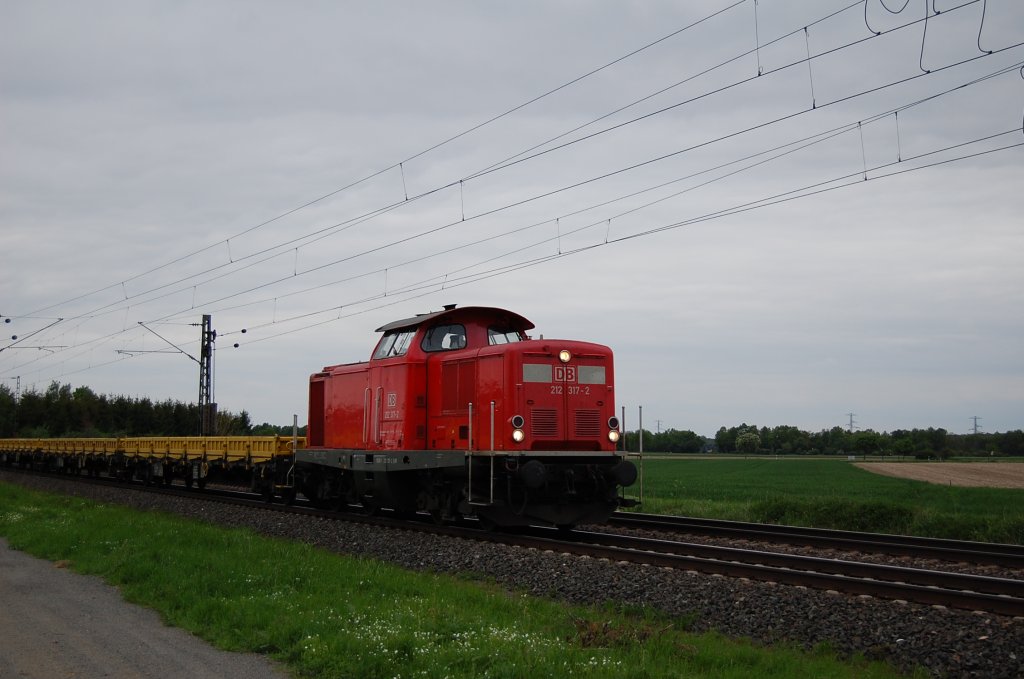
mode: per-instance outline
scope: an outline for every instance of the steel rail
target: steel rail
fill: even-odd
[[[1024,580],[976,575],[837,559],[787,554],[758,550],[706,545],[587,531],[577,531],[565,537],[586,544],[598,544],[643,551],[699,557],[731,562],[752,563],[795,570],[832,574],[941,588],[1009,596],[1024,599]]]
[[[616,512],[609,521],[609,525],[743,539],[898,556],[908,556],[947,561],[999,566],[1014,569],[1024,569],[1024,546],[1018,545],[964,541],[936,538],[869,533],[769,524],[761,524],[711,519]]]
[[[525,535],[522,545],[593,557],[758,580],[930,605],[979,611],[1017,617],[1024,616],[1024,596],[981,592],[975,589],[1003,589],[1019,593],[1024,591],[1024,582],[1020,581],[895,567],[879,567],[873,564],[734,549],[672,543],[669,551],[656,551],[603,544],[610,534],[599,534],[599,542],[588,542],[586,537],[577,542]],[[697,554],[686,553],[689,547],[695,547]],[[880,575],[895,579],[874,579]],[[945,583],[934,586],[928,582]],[[822,570],[803,570],[816,567]]]

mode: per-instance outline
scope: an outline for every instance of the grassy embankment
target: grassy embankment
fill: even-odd
[[[840,460],[803,460],[798,458],[709,460],[708,459],[644,459],[644,504],[641,510],[647,512],[866,531],[1024,544],[1024,494],[1023,490],[945,486],[877,475]]]
[[[285,663],[295,675],[314,677],[646,677],[896,677],[890,668],[873,662],[839,662],[825,649],[810,654],[787,648],[764,649],[711,634],[687,634],[686,622],[643,611],[601,610],[567,607],[550,601],[508,593],[493,584],[438,575],[412,573],[374,561],[333,555],[301,544],[265,538],[248,531],[216,527],[158,513],[137,511],[0,484],[0,533],[14,547],[49,560],[66,560],[74,571],[98,575],[120,588],[127,599],[158,610],[167,623],[189,630],[224,649],[265,653]]]

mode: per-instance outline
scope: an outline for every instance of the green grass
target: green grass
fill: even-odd
[[[762,648],[713,635],[686,633],[684,619],[672,619],[649,611],[570,608],[555,602],[507,592],[498,586],[435,574],[415,574],[371,560],[337,556],[299,543],[269,539],[241,529],[226,529],[153,512],[142,512],[0,484],[0,532],[13,547],[49,560],[67,560],[74,571],[98,575],[120,588],[126,599],[158,610],[168,624],[184,628],[227,650],[260,652],[283,662],[296,676],[313,677],[618,677],[895,677],[890,667],[861,660],[839,662],[826,649],[809,654],[792,648]]]
[[[644,459],[644,503],[641,510],[647,512],[866,531],[1024,544],[1024,490],[946,486],[882,476],[863,470],[845,461],[786,459]]]

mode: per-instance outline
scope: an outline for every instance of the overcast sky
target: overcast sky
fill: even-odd
[[[0,374],[6,386],[43,390],[54,380],[107,393],[195,401],[199,367],[170,344],[198,357],[199,321],[208,312],[217,331],[216,397],[221,407],[277,424],[306,420],[308,375],[326,365],[366,360],[382,324],[451,304],[508,307],[535,322],[535,335],[602,342],[616,350],[617,399],[632,430],[642,404],[646,429],[688,429],[710,436],[721,426],[791,424],[811,431],[849,424],[878,431],[939,426],[955,432],[1008,430],[1024,428],[1024,57],[1024,6],[1017,0],[970,2],[899,0],[775,2],[544,2],[0,2],[0,314],[4,319]]]

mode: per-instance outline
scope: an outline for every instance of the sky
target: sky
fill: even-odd
[[[1016,0],[950,0],[618,2],[143,2],[0,2],[0,379],[9,388],[45,390],[52,381],[105,393],[195,402],[201,317],[208,313],[217,332],[215,394],[219,407],[279,425],[306,421],[308,376],[324,366],[367,359],[383,324],[452,304],[507,307],[534,322],[534,336],[597,341],[615,350],[617,404],[634,430],[642,406],[644,428],[714,434],[720,427],[793,425],[812,432],[837,426],[882,431],[940,426],[954,433],[1024,429],[1024,6]]]

